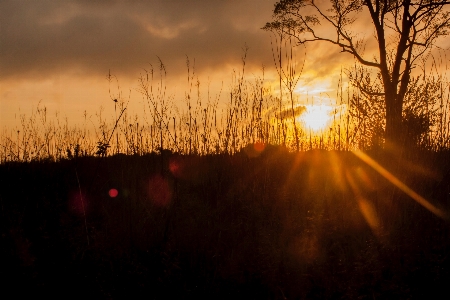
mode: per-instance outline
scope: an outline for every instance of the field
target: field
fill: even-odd
[[[447,1],[334,1],[280,0],[272,7],[268,1],[171,1],[48,1],[35,7],[30,0],[25,6],[11,1],[0,1],[0,149],[0,287],[7,298],[186,299],[450,299],[450,87],[448,58],[450,18]],[[235,57],[237,45],[243,44],[241,57]]]
[[[413,80],[404,103],[402,147],[394,147],[384,140],[385,108],[381,97],[368,97],[340,81],[335,102],[326,106],[300,102],[291,90],[275,93],[262,76],[247,80],[243,73],[233,73],[233,82],[225,104],[222,97],[202,96],[199,81],[187,60],[188,86],[183,99],[173,99],[166,87],[164,65],[141,76],[139,90],[144,102],[139,115],[130,112],[131,100],[110,91],[110,115],[84,113],[84,124],[71,125],[57,113],[55,117],[40,103],[30,116],[20,115],[20,127],[3,131],[0,137],[1,267],[4,290],[19,296],[123,298],[145,297],[151,299],[185,298],[320,299],[398,299],[449,298],[447,285],[450,279],[450,160],[449,85],[443,76],[418,77]],[[109,74],[108,80],[113,83],[118,79]]]
[[[164,151],[159,154],[74,157],[57,161],[6,162],[0,165],[1,235],[1,267],[3,292],[12,292],[16,297],[25,296],[123,298],[145,297],[151,299],[184,298],[327,299],[399,299],[448,298],[450,274],[450,229],[448,219],[450,204],[450,154],[446,151],[435,152],[416,150],[400,154],[393,151],[370,151],[365,154],[380,165],[375,165],[359,152],[314,150],[296,153],[288,152],[283,146],[268,146],[258,155],[249,155],[249,147],[235,154],[195,155],[182,155]],[[411,197],[410,190],[395,185],[397,179],[420,195]]]

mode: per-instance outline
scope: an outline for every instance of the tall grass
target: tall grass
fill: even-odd
[[[144,101],[141,114],[132,115],[127,109],[132,97],[125,98],[120,91],[113,95],[110,90],[111,103],[114,107],[114,116],[104,116],[102,107],[96,114],[96,123],[84,112],[84,124],[72,125],[57,112],[51,117],[46,107],[39,103],[30,116],[20,115],[20,126],[13,129],[3,129],[0,138],[0,162],[44,160],[59,160],[81,156],[108,155],[123,153],[129,155],[140,155],[168,150],[172,152],[201,155],[225,153],[230,154],[237,153],[250,144],[281,145],[292,151],[302,151],[312,149],[345,150],[358,149],[374,149],[383,145],[384,117],[384,105],[380,97],[363,94],[357,88],[345,84],[345,77],[341,74],[336,95],[336,106],[332,115],[332,122],[319,133],[307,129],[298,117],[303,108],[298,97],[294,92],[300,73],[294,63],[295,57],[287,44],[282,45],[280,41],[274,60],[278,59],[279,90],[275,91],[269,86],[263,69],[259,76],[246,74],[246,50],[242,58],[242,69],[232,71],[230,87],[212,95],[208,92],[206,97],[193,63],[187,57],[187,88],[182,99],[175,99],[166,83],[168,75],[164,64],[160,59],[155,67],[151,66],[140,75],[138,90]],[[430,76],[423,75],[414,78],[407,93],[404,108],[404,121],[409,143],[419,148],[437,151],[450,148],[450,87],[444,76],[434,74]],[[367,89],[376,90],[381,84],[370,76],[358,78]],[[108,79],[112,84],[117,78],[109,74]],[[282,46],[288,50],[282,55]]]

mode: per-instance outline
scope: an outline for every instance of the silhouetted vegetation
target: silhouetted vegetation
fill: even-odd
[[[50,118],[46,107],[39,104],[31,116],[20,115],[21,126],[8,131],[4,129],[0,138],[0,162],[49,160],[56,161],[67,158],[94,156],[106,156],[114,154],[141,155],[156,153],[167,150],[181,154],[209,155],[214,154],[235,154],[250,144],[259,143],[285,146],[291,151],[303,151],[315,149],[338,150],[365,150],[383,148],[385,143],[385,107],[382,97],[363,93],[358,89],[346,84],[342,75],[337,90],[336,99],[329,116],[330,122],[318,132],[311,132],[300,118],[307,109],[292,92],[298,81],[298,67],[293,60],[292,46],[279,45],[276,51],[284,51],[291,56],[286,61],[285,70],[281,69],[278,96],[266,82],[263,74],[250,80],[245,77],[245,52],[241,72],[233,72],[229,95],[224,108],[220,109],[221,94],[204,99],[200,89],[200,80],[187,59],[188,88],[183,99],[174,100],[167,89],[165,82],[167,76],[164,64],[160,60],[158,69],[146,71],[139,80],[139,92],[145,101],[141,114],[133,116],[126,111],[130,100],[123,97],[118,86],[117,93],[110,92],[111,102],[116,112],[112,118],[102,115],[102,110],[96,113],[97,123],[84,111],[84,124],[70,126],[68,119]],[[403,116],[405,138],[397,140],[397,146],[422,150],[441,151],[450,148],[450,129],[449,125],[450,95],[447,79],[436,72],[414,78],[405,94]],[[359,84],[376,93],[380,87],[379,81],[367,76],[358,80]],[[115,77],[109,74],[108,78],[112,85]],[[358,75],[358,69],[351,74]],[[357,80],[350,76],[350,82]],[[184,110],[180,103],[186,104]]]
[[[224,154],[201,156],[176,154],[133,156],[117,155],[105,158],[83,157],[57,162],[45,161],[22,163],[9,162],[0,166],[1,232],[1,267],[4,287],[18,296],[23,294],[51,296],[72,295],[106,298],[147,297],[151,299],[172,298],[224,298],[246,297],[267,299],[338,298],[418,298],[449,295],[447,285],[450,275],[448,214],[450,202],[449,153],[411,152],[401,159],[396,152],[368,154],[443,213],[438,217],[414,201],[351,152],[313,150],[296,154],[287,152],[284,148],[268,146],[259,156],[250,158],[245,151],[232,155]]]

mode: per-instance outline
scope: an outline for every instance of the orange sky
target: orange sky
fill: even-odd
[[[275,1],[271,0],[180,0],[124,1],[119,0],[27,1],[0,1],[0,126],[4,128],[17,123],[20,114],[29,114],[40,102],[52,114],[57,110],[75,123],[81,119],[84,110],[93,115],[102,106],[111,107],[106,77],[109,70],[118,77],[121,91],[127,95],[131,92],[132,101],[138,103],[141,96],[135,91],[140,73],[151,63],[157,67],[159,56],[167,67],[168,83],[173,95],[183,94],[187,85],[186,55],[196,62],[197,72],[203,87],[211,84],[211,89],[217,89],[224,81],[224,92],[228,89],[233,69],[241,70],[242,47],[249,46],[246,72],[250,77],[262,75],[261,69],[264,64],[267,79],[274,77],[270,38],[270,34],[260,29],[271,17]],[[308,56],[308,66],[310,70],[304,73],[303,81],[324,90],[333,88],[330,83],[325,83],[319,78],[338,67],[343,57],[332,57],[333,52],[325,51],[326,55],[317,58],[320,51]]]
[[[48,109],[51,117],[58,110],[61,116],[67,116],[70,122],[80,122],[85,109],[89,115],[95,115],[101,105],[107,109],[113,108],[108,90],[109,86],[106,78],[109,71],[117,77],[124,97],[129,96],[137,111],[142,97],[136,90],[139,76],[150,62],[157,68],[159,56],[167,68],[167,86],[176,103],[182,101],[187,87],[186,55],[193,60],[204,92],[209,84],[213,96],[223,82],[223,95],[227,94],[233,70],[241,70],[242,47],[249,46],[246,71],[249,78],[262,75],[261,69],[264,64],[267,80],[276,82],[270,40],[270,34],[260,29],[271,17],[275,0],[127,0],[79,0],[65,1],[43,0],[37,1],[15,0],[1,0],[0,8],[0,128],[16,126],[21,114],[29,115],[39,102]],[[339,54],[339,49],[322,44],[308,45],[306,65],[297,89],[302,94],[300,101],[306,101],[306,92],[311,96],[320,91],[323,97],[335,97],[340,66],[354,62],[349,54]],[[112,94],[117,93],[116,83]]]

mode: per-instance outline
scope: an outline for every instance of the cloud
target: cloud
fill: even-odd
[[[85,0],[67,1],[6,1],[0,1],[0,80],[8,78],[44,78],[56,72],[74,72],[84,75],[104,75],[110,68],[121,74],[135,74],[158,56],[167,64],[180,65],[173,72],[186,72],[183,68],[186,54],[212,69],[220,69],[228,64],[240,62],[243,45],[248,44],[253,61],[266,65],[271,63],[270,48],[266,32],[259,29],[271,16],[272,2],[263,0],[217,1],[156,0],[152,1],[89,1]]]

